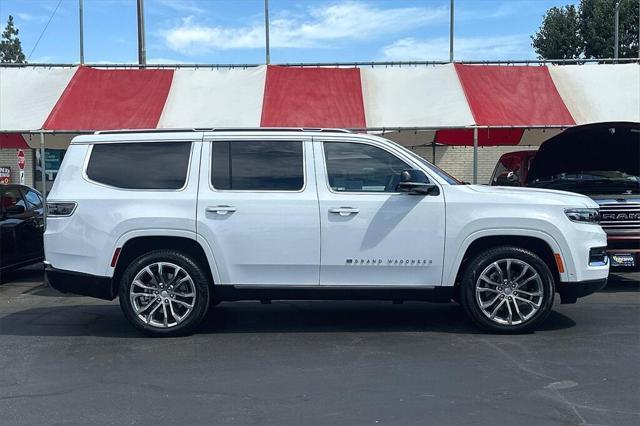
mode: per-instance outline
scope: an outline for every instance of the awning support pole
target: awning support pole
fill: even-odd
[[[44,132],[40,132],[40,141],[41,139],[40,154],[41,177],[42,187],[42,193],[45,204],[46,202],[46,186],[45,163],[45,141]],[[45,210],[45,216],[46,214],[46,207]]]
[[[435,166],[436,164],[436,145],[435,141],[433,142],[432,143],[432,152],[433,160],[432,162]]]
[[[473,184],[477,184],[477,180],[478,160],[478,128],[474,126],[473,155]]]

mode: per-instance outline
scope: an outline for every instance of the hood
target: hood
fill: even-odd
[[[527,183],[543,178],[565,173],[575,173],[585,171],[621,171],[636,176],[640,175],[640,123],[624,122],[605,122],[573,127],[548,140],[542,144],[531,165],[527,178]]]
[[[580,207],[586,207],[595,208],[599,205],[589,197],[577,193],[548,189],[520,187],[487,186],[485,185],[466,185],[466,187],[480,193],[494,195],[500,197],[512,197],[520,200],[523,205],[537,203],[555,204],[563,206]]]

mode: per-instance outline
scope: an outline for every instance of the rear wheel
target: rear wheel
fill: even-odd
[[[156,250],[136,258],[125,270],[120,281],[119,298],[121,308],[127,319],[137,328],[147,334],[155,336],[173,336],[189,334],[200,324],[206,313],[209,306],[210,294],[209,285],[206,275],[197,262],[182,253],[172,250]]]
[[[498,333],[519,333],[532,331],[547,317],[553,304],[555,289],[553,275],[545,262],[531,251],[515,247],[506,246],[489,249],[470,260],[463,275],[460,291],[461,302],[468,316],[481,328],[487,331]]]

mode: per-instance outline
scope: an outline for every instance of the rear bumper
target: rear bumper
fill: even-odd
[[[117,295],[117,289],[110,277],[104,277],[53,268],[49,265],[45,265],[45,272],[47,280],[51,286],[62,293],[70,293],[98,298],[108,300],[113,300]]]
[[[561,295],[561,304],[575,303],[578,298],[586,296],[602,289],[606,286],[607,278],[602,279],[574,282],[560,282],[558,289],[558,293]]]

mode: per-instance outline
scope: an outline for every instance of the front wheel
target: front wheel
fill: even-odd
[[[465,311],[475,324],[487,331],[497,333],[520,333],[532,331],[547,317],[553,304],[555,288],[553,275],[545,262],[531,251],[516,247],[505,246],[489,249],[470,260],[463,274],[460,289],[461,302]]]
[[[122,311],[132,325],[146,334],[154,336],[175,336],[189,334],[200,324],[209,307],[210,293],[207,276],[197,262],[182,253],[172,250],[156,250],[136,258],[125,270],[120,281],[119,298]]]

